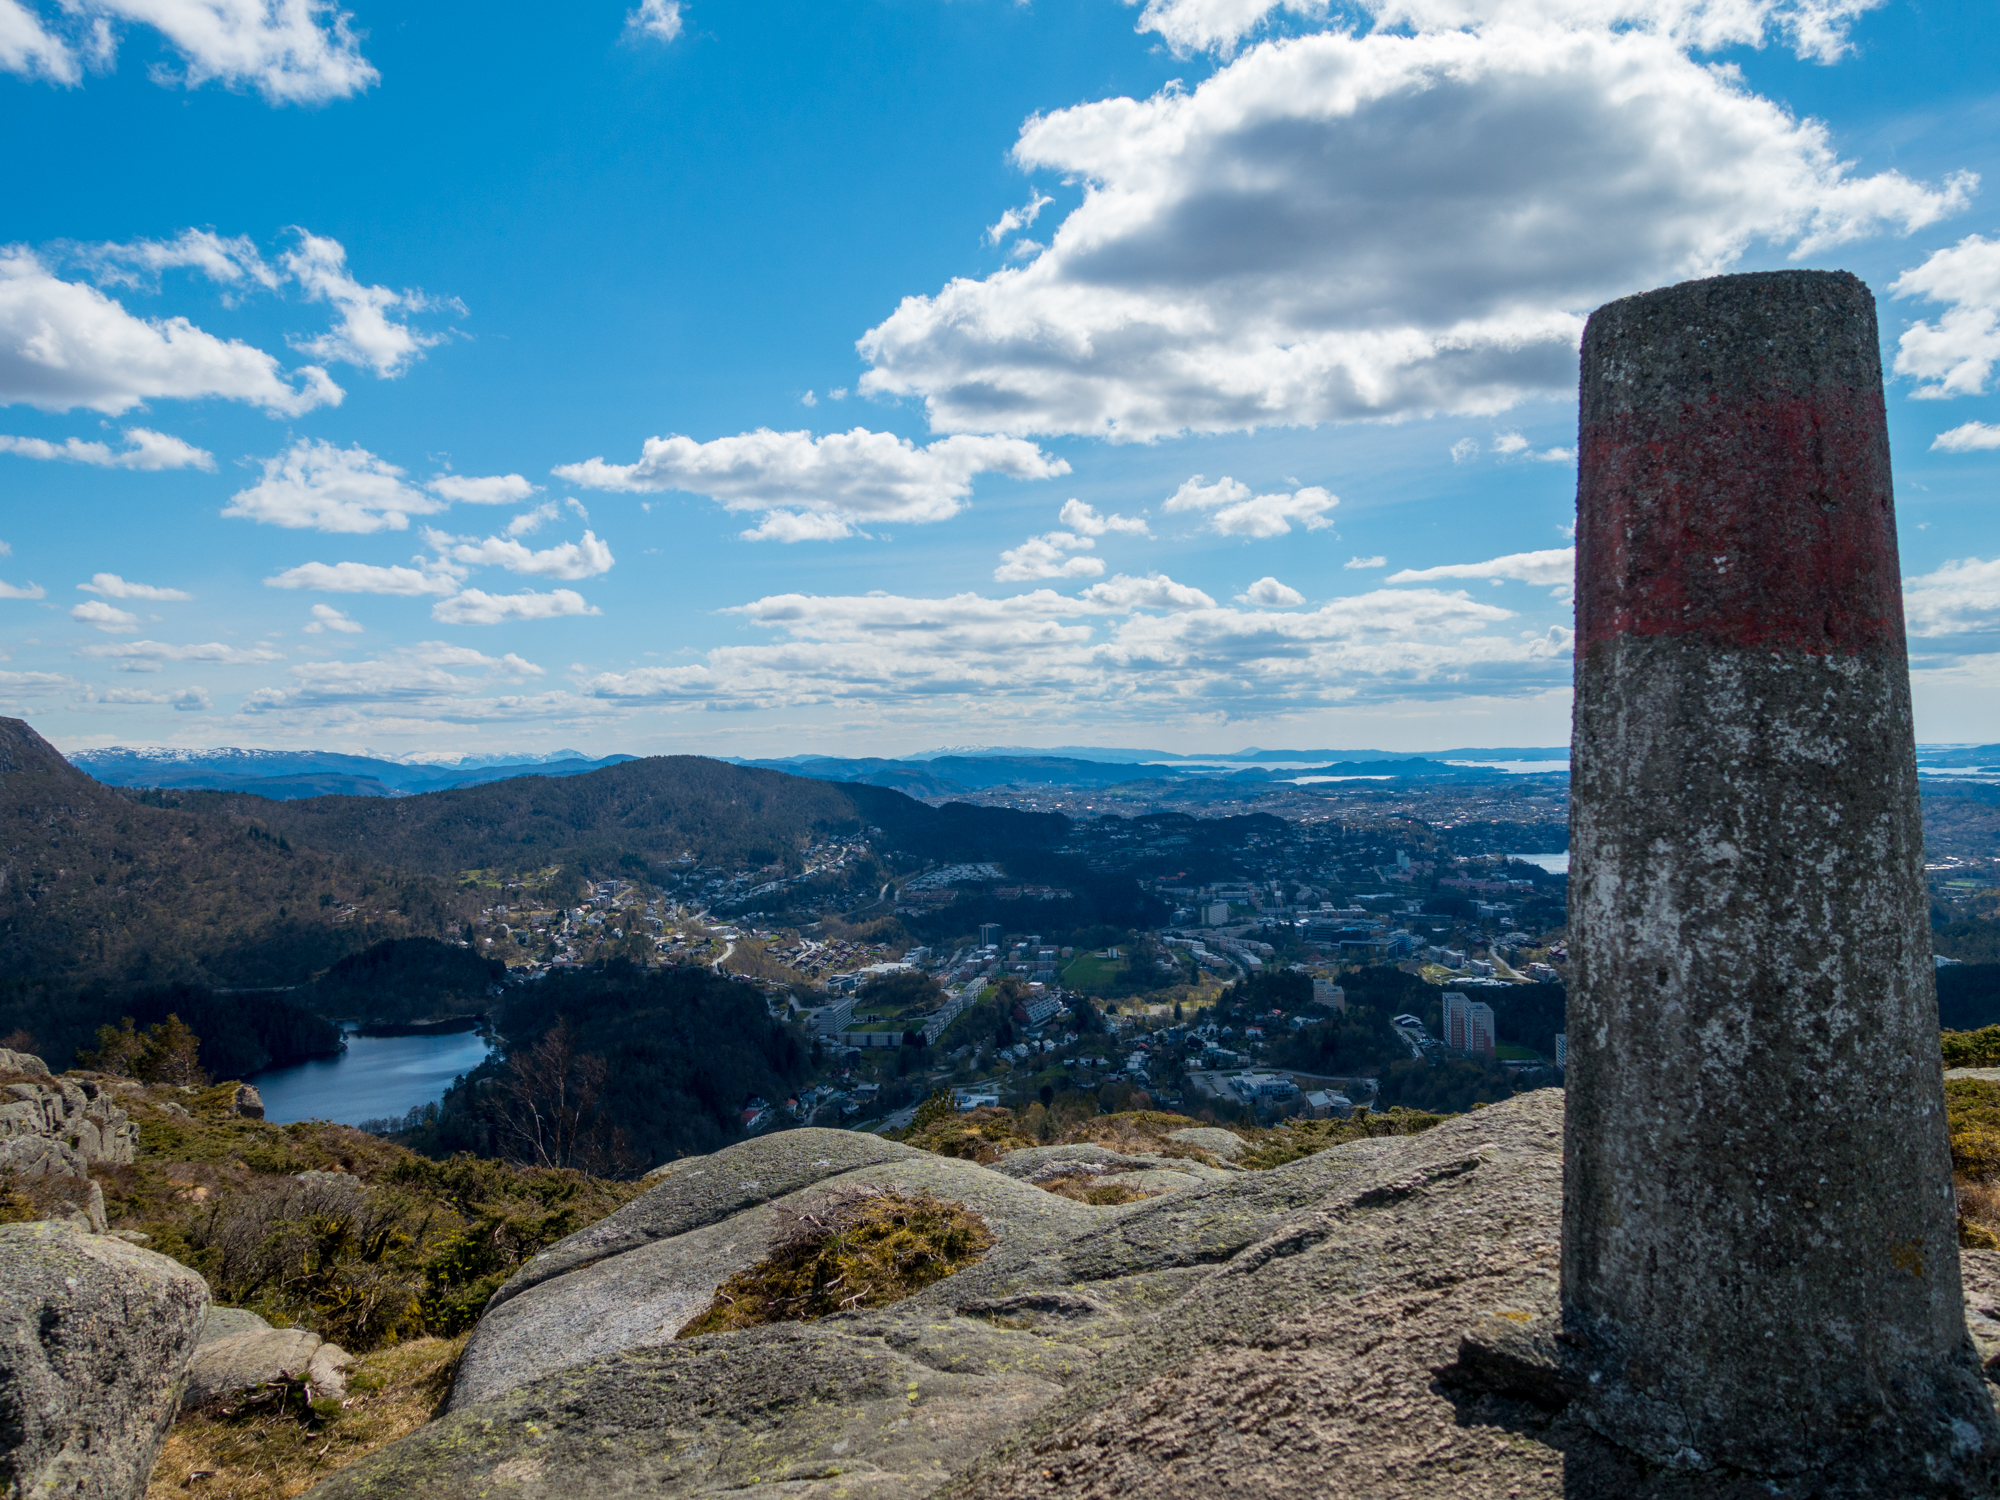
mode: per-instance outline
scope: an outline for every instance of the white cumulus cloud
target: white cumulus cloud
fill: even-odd
[[[1236,596],[1236,602],[1263,608],[1289,608],[1305,603],[1305,595],[1270,576],[1266,576],[1249,586],[1244,593]]]
[[[363,633],[364,627],[341,610],[325,604],[314,604],[311,608],[311,620],[303,629],[305,633],[320,634],[329,631],[348,634]]]
[[[1135,610],[1154,609],[1174,612],[1216,609],[1216,601],[1200,589],[1179,583],[1162,573],[1154,573],[1143,577],[1119,575],[1084,590],[1078,597],[1093,607],[1116,613],[1128,613]]]
[[[84,658],[117,662],[122,670],[130,672],[157,672],[164,663],[199,662],[226,665],[242,665],[279,661],[283,655],[265,646],[238,647],[216,642],[182,645],[141,640],[133,642],[105,643],[81,647],[76,654]]]
[[[345,247],[331,239],[302,232],[300,245],[282,258],[286,270],[304,289],[310,299],[328,301],[338,312],[337,324],[328,333],[298,342],[298,347],[315,358],[365,367],[384,379],[398,376],[427,349],[444,341],[447,335],[418,332],[392,315],[398,311],[419,311],[439,305],[423,294],[361,284],[347,271]]]
[[[179,57],[179,66],[157,66],[148,71],[157,83],[195,88],[214,81],[232,89],[252,88],[272,105],[322,103],[359,93],[380,80],[378,72],[361,54],[346,13],[327,0],[65,0],[52,13],[38,13],[22,0],[0,0],[0,70],[70,85],[81,82],[85,63],[106,68],[114,62],[120,25],[152,28]]]
[[[1848,33],[1853,21],[1882,0],[1374,0],[1361,6],[1380,26],[1426,30],[1469,28],[1499,23],[1645,31],[1694,49],[1711,50],[1734,45],[1762,46],[1769,37],[1782,37],[1800,57],[1830,63],[1849,49]],[[1158,32],[1177,53],[1210,50],[1227,53],[1280,8],[1310,19],[1327,14],[1327,0],[1147,0],[1137,30]]]
[[[629,35],[644,36],[664,43],[675,41],[683,31],[682,0],[641,0],[641,4],[626,16],[626,28]]]
[[[999,220],[986,229],[987,243],[996,245],[1009,234],[1033,224],[1043,208],[1053,201],[1051,197],[1031,191],[1029,199],[1021,208],[1005,210]]]
[[[520,475],[512,473],[498,476],[465,476],[449,474],[439,476],[430,481],[427,487],[434,493],[450,501],[477,504],[513,504],[526,500],[540,489]]]
[[[1205,594],[1159,577],[1109,579],[1072,600],[1045,588],[995,600],[972,594],[927,599],[878,593],[862,596],[777,595],[732,611],[773,634],[767,643],[717,648],[698,661],[585,676],[580,691],[610,704],[737,708],[852,702],[879,712],[990,713],[1004,702],[1038,712],[1086,701],[1105,715],[1153,725],[1183,714],[1233,718],[1311,706],[1479,691],[1543,691],[1567,681],[1568,631],[1509,631],[1512,612],[1458,595],[1428,590],[1378,591],[1295,612],[1218,608]]]
[[[0,0],[0,70],[29,78],[41,78],[61,84],[74,85],[82,79],[82,59],[67,42],[47,29],[38,15],[19,0]]]
[[[1491,450],[1503,458],[1534,462],[1572,462],[1575,458],[1574,450],[1558,446],[1536,451],[1521,433],[1511,431],[1497,434]]]
[[[93,575],[91,582],[75,586],[80,590],[98,595],[103,598],[134,599],[161,602],[189,601],[195,596],[180,590],[128,581],[114,573],[100,572]]]
[[[25,585],[13,585],[0,580],[0,599],[39,600],[46,596],[45,588],[31,582]]]
[[[357,446],[343,449],[322,440],[301,440],[279,455],[264,461],[264,476],[259,483],[234,495],[221,514],[289,528],[354,533],[407,529],[410,513],[423,514],[443,510],[445,503],[406,483],[402,469]]]
[[[233,496],[221,514],[289,528],[356,534],[407,529],[409,515],[442,511],[447,503],[406,482],[404,471],[356,445],[345,450],[323,440],[299,440],[283,453],[264,461],[262,480]]]
[[[1948,561],[1934,572],[1904,579],[1904,604],[1908,633],[1915,638],[1939,637],[2000,629],[2000,560],[1967,558]]]
[[[1001,552],[1001,562],[993,574],[995,581],[1004,582],[1099,576],[1104,572],[1105,564],[1095,557],[1069,556],[1070,551],[1094,548],[1092,538],[1062,531],[1053,531],[1030,539],[1018,546]]]
[[[446,718],[478,717],[483,712],[470,698],[483,686],[494,682],[511,683],[544,674],[542,668],[512,653],[497,657],[443,642],[422,642],[357,662],[331,661],[304,663],[288,668],[289,686],[259,689],[245,696],[243,711],[250,713],[274,713],[342,707],[393,706],[422,709]]]
[[[291,590],[379,594],[410,597],[452,594],[459,588],[460,580],[455,573],[398,566],[382,566],[349,561],[331,564],[314,561],[296,566],[265,579],[265,586]]]
[[[1321,487],[1304,487],[1294,491],[1254,495],[1249,487],[1227,476],[1209,485],[1200,474],[1183,483],[1163,507],[1170,512],[1207,511],[1209,528],[1222,535],[1265,538],[1288,534],[1294,521],[1313,531],[1332,525],[1325,513],[1338,506],[1338,498]]]
[[[1931,445],[1932,450],[1950,452],[1966,452],[2000,448],[2000,425],[1973,421],[1939,434]]]
[[[81,440],[73,436],[59,444],[44,439],[0,435],[0,451],[36,460],[74,462],[100,467],[147,471],[193,468],[213,472],[216,466],[212,454],[171,435],[144,428],[129,428],[123,434],[125,446],[116,450],[104,442]]]
[[[1019,434],[1089,433],[1120,439],[1439,413],[1494,414],[1526,398],[1573,391],[1583,315],[1614,296],[1728,269],[1759,244],[1799,257],[1870,234],[1916,230],[1964,207],[1975,180],[1966,174],[1929,186],[1891,172],[1864,176],[1838,157],[1826,128],[1748,90],[1737,72],[1698,63],[1674,33],[1549,20],[1534,9],[1471,5],[1364,33],[1338,29],[1258,45],[1193,88],[1086,103],[1029,119],[1013,152],[1021,169],[1058,172],[1084,186],[1084,196],[1034,261],[908,299],[860,341],[868,393],[922,397],[936,430]]]
[[[1903,273],[1889,288],[1896,297],[1918,296],[1947,306],[1936,322],[1918,321],[1901,335],[1893,367],[1895,372],[1923,383],[1912,393],[1919,398],[1939,399],[1985,392],[1995,359],[2000,357],[2000,242],[1972,234],[1951,247],[1935,252],[1920,265]]]
[[[499,566],[517,574],[567,580],[582,580],[609,572],[615,560],[609,547],[587,529],[580,541],[568,542],[536,552],[514,538],[489,537],[478,541],[431,532],[426,535],[440,556],[467,567]]]
[[[29,249],[0,247],[0,403],[21,403],[52,411],[89,408],[115,416],[149,399],[218,397],[246,402],[277,415],[296,416],[321,405],[338,404],[344,394],[320,367],[307,365],[287,379],[274,357],[243,342],[216,338],[182,317],[141,320],[95,287],[59,279]]]
[[[440,601],[432,607],[432,618],[442,623],[456,625],[491,625],[509,622],[530,621],[573,616],[602,614],[600,610],[587,604],[583,597],[572,590],[558,589],[545,593],[529,591],[508,595],[494,595],[475,589],[466,589],[452,597]]]
[[[1378,569],[1386,566],[1387,559],[1384,555],[1364,556],[1357,555],[1352,557],[1343,565],[1345,569],[1352,570]]]
[[[77,253],[100,283],[145,287],[155,286],[162,271],[181,268],[194,269],[221,286],[238,287],[253,284],[275,291],[282,280],[264,259],[256,244],[247,236],[224,237],[211,230],[189,228],[175,239],[100,243],[81,247]]]
[[[1444,565],[1419,569],[1404,569],[1387,577],[1390,585],[1451,579],[1510,580],[1538,586],[1549,586],[1558,593],[1568,590],[1574,583],[1575,555],[1573,547],[1512,554],[1477,563]]]
[[[1031,481],[1069,473],[1069,464],[1045,454],[1032,443],[1010,438],[953,436],[922,447],[892,434],[859,428],[815,438],[807,431],[778,432],[767,428],[702,443],[683,436],[648,438],[635,464],[615,465],[598,458],[556,468],[556,476],[590,488],[639,493],[678,490],[708,496],[734,512],[770,512],[769,519],[745,536],[790,541],[844,536],[857,524],[876,522],[934,523],[960,511],[977,477],[988,472]]]
[[[93,600],[77,604],[70,610],[71,618],[108,633],[123,634],[137,633],[141,625],[139,616],[98,600]]]
[[[1121,533],[1139,536],[1150,536],[1148,524],[1143,517],[1129,517],[1117,514],[1101,515],[1090,505],[1073,497],[1065,502],[1058,517],[1064,527],[1082,536],[1097,537],[1112,533]]]

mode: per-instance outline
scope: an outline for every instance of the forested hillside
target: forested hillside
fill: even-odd
[[[279,805],[252,798],[163,806],[161,794],[132,794],[101,785],[72,766],[24,722],[0,718],[0,987],[10,990],[98,978],[133,982],[187,980],[239,987],[290,983],[389,936],[440,935],[455,926],[463,900],[446,880],[387,868],[378,860],[305,848],[257,815]]]
[[[493,1017],[508,1041],[506,1058],[489,1061],[446,1095],[440,1119],[406,1139],[431,1155],[463,1150],[534,1164],[626,1176],[682,1155],[713,1151],[740,1137],[743,1107],[752,1096],[779,1103],[811,1075],[812,1065],[803,1033],[771,1018],[757,989],[695,966],[651,971],[618,962],[510,988],[492,1007]]]
[[[446,876],[468,869],[527,870],[559,863],[609,871],[626,858],[646,864],[691,854],[704,863],[798,864],[800,851],[813,839],[879,829],[885,846],[936,857],[983,859],[1060,843],[1070,824],[1064,817],[954,804],[936,809],[887,788],[824,782],[697,757],[679,756],[636,760],[583,775],[558,779],[534,776],[398,799],[332,797],[277,803],[231,794],[185,793],[176,805],[217,807],[235,815],[256,818],[297,845],[381,861],[402,869]]]

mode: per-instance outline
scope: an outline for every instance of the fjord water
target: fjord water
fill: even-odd
[[[364,1120],[403,1115],[412,1107],[439,1100],[457,1076],[470,1071],[486,1058],[490,1043],[475,1031],[444,1035],[387,1037],[368,1037],[349,1033],[345,1051],[339,1055],[266,1070],[252,1079],[264,1102],[266,1119],[278,1123],[317,1119],[352,1125]]]

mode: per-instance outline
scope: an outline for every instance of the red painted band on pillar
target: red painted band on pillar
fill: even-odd
[[[1883,400],[1876,391],[1821,387],[1804,396],[1780,390],[1747,402],[1718,396],[1664,413],[1657,408],[1619,411],[1584,427],[1580,438],[1577,623],[1579,649],[1620,636],[1682,636],[1725,647],[1845,654],[1904,643],[1904,626]]]

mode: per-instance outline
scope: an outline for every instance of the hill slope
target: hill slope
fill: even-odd
[[[284,805],[245,798],[241,810],[207,797],[200,806],[168,807],[101,785],[73,767],[26,723],[0,718],[0,976],[9,986],[99,977],[140,981],[178,977],[239,986],[284,983],[389,936],[442,934],[454,920],[459,897],[441,880],[388,873],[378,862],[302,849],[254,817],[257,810]]]
[[[800,850],[816,838],[864,834],[886,847],[942,858],[990,858],[1060,843],[1070,825],[1064,817],[954,804],[935,809],[890,789],[850,783],[836,784],[694,756],[642,758],[574,777],[523,776],[489,784],[399,798],[325,797],[279,803],[215,793],[214,804],[238,816],[255,817],[296,845],[383,861],[408,870],[446,876],[465,869],[530,869],[570,861],[609,867],[628,855],[650,863],[691,855],[709,863],[796,864]]]

